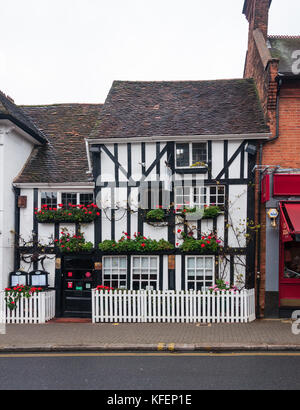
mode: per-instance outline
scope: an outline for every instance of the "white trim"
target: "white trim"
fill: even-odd
[[[193,144],[197,142],[193,141],[195,142],[187,142],[181,141],[183,142],[176,141],[176,142],[174,145],[174,151],[175,165],[175,169],[187,169],[194,168],[198,169],[203,168],[207,168],[208,156],[208,141],[201,141],[201,143],[206,143],[206,158],[205,162],[206,166],[205,165],[195,166],[193,164]],[[178,166],[177,163],[177,144],[189,144],[189,165],[183,166]]]
[[[29,141],[30,142],[34,145],[38,145],[40,146],[44,144],[42,143],[25,131],[13,122],[11,120],[5,119],[0,119],[0,125],[5,125],[10,127],[7,131],[7,133],[14,131],[22,137]],[[44,136],[45,142],[47,142],[46,138]]]
[[[274,134],[270,133],[253,133],[249,134],[231,134],[209,135],[192,135],[170,136],[155,136],[141,137],[110,137],[90,139],[87,139],[89,145],[104,144],[122,143],[126,144],[129,142],[166,142],[171,141],[171,142],[187,140],[190,142],[197,141],[206,141],[211,140],[215,141],[220,140],[241,140],[264,139],[269,139]]]
[[[185,258],[185,282],[184,287],[185,285],[185,290],[188,291],[188,259],[194,259],[196,264],[197,257],[198,258],[203,258],[204,263],[205,265],[205,259],[207,258],[211,258],[212,260],[212,277],[211,286],[213,286],[215,282],[215,256],[213,255],[186,255]],[[203,281],[205,284],[206,280],[206,269],[204,265],[203,272]],[[195,278],[192,282],[195,284],[201,281],[197,281]],[[194,269],[196,273],[196,265]],[[193,289],[196,290],[198,289]]]
[[[151,282],[156,282],[156,290],[160,289],[159,288],[160,278],[160,274],[164,273],[160,273],[162,268],[164,267],[160,267],[160,263],[159,256],[157,255],[131,255],[131,263],[130,282],[130,289],[133,290],[133,258],[137,257],[138,258],[142,259],[140,258],[145,257],[149,259],[152,258],[156,258],[157,262],[156,269],[156,273],[157,279],[155,280],[151,280],[149,276],[149,278],[149,280],[144,280],[148,282],[149,286]],[[135,282],[139,282],[140,286],[143,281],[141,278],[139,281],[135,280]],[[148,274],[150,275],[150,264],[147,270],[148,270]],[[142,271],[142,265],[139,270]]]
[[[94,189],[95,185],[95,183],[94,182],[88,183],[86,182],[82,183],[78,182],[74,183],[75,182],[70,182],[68,183],[13,183],[13,186],[20,188],[26,189],[27,188],[36,188],[52,190],[60,190],[71,189],[69,190],[85,189],[89,190]]]

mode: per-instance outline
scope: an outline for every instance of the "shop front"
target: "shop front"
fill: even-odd
[[[266,173],[263,178],[262,183],[262,201],[265,205],[266,213],[266,223],[265,266],[266,272],[265,279],[265,316],[271,316],[278,315],[282,317],[290,317],[293,310],[300,309],[300,175],[298,170],[292,170],[288,173],[279,169],[274,172]],[[263,252],[263,244],[261,244],[261,252]]]
[[[279,272],[279,291],[280,307],[300,307],[300,202],[289,202],[280,202],[280,249]]]

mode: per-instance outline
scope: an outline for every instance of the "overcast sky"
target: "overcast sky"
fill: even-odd
[[[1,12],[0,39],[0,89],[14,98],[17,104],[46,104],[72,102],[100,103],[104,101],[113,80],[198,80],[242,77],[247,43],[248,25],[242,10],[244,0],[59,0],[0,0]],[[270,12],[269,34],[300,34],[300,7],[299,0],[273,0]]]

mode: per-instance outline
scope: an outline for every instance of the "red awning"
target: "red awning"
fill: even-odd
[[[300,233],[300,203],[285,203],[285,208],[287,212],[288,216],[288,217],[293,228],[292,233]]]
[[[280,203],[281,219],[281,235],[283,241],[290,241],[295,239],[291,236],[296,234],[300,234],[300,202],[294,202],[286,203]]]

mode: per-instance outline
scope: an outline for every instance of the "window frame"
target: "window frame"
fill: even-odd
[[[176,186],[175,189],[174,195],[175,209],[181,210],[184,205],[185,204],[181,204],[182,208],[178,208],[177,196],[179,196],[176,191],[179,189],[189,189],[189,193],[190,203],[185,205],[189,208],[198,207],[203,205],[204,206],[213,206],[213,204],[220,207],[224,207],[226,202],[226,193],[225,186],[223,185],[191,186],[189,185],[185,185],[181,186]],[[195,203],[194,201],[194,197],[197,196],[201,199],[201,188],[203,188],[206,190],[205,195],[205,201],[202,205],[202,203]],[[222,203],[218,203],[218,197],[221,196],[225,197],[224,198],[224,202]],[[222,187],[224,191],[223,195],[218,194],[218,189]],[[212,203],[210,201],[211,196],[216,196],[216,202]],[[211,194],[211,188],[216,188],[216,193],[215,195]],[[199,193],[196,195],[194,190],[199,188]],[[187,196],[187,195],[182,194],[182,197]]]
[[[102,259],[102,282],[104,286],[108,286],[113,287],[111,283],[117,280],[118,284],[117,288],[123,288],[124,285],[121,285],[121,282],[125,282],[125,289],[129,288],[128,287],[128,260],[126,255],[104,255]],[[110,279],[105,279],[105,263],[105,259],[110,259],[111,261],[111,269],[110,267],[111,274],[108,275],[110,275]],[[118,266],[119,267],[115,268],[119,270],[118,274],[118,279],[114,279],[112,275],[113,275],[112,270],[113,272],[113,259],[118,259]],[[125,268],[120,268],[120,258],[125,259],[126,265],[125,263]],[[120,276],[121,274],[126,276],[126,279],[121,279]],[[120,273],[120,272],[121,269],[126,273]],[[105,283],[105,282],[109,282],[109,285]]]
[[[209,286],[213,286],[215,282],[215,256],[213,255],[186,255],[185,258],[185,282],[184,287],[186,291],[190,290],[189,286],[189,282],[193,282],[194,286],[193,290],[197,290],[197,283],[202,282],[203,282],[203,286],[201,287],[201,291],[208,290]],[[188,274],[188,270],[192,270],[192,269],[188,267],[188,259],[194,259],[195,261],[195,265],[194,270],[196,274],[197,267],[196,269],[197,259],[203,259],[203,280],[196,280],[197,276],[195,273],[194,278],[194,279],[189,281],[188,279],[189,275]],[[209,284],[206,284],[206,270],[211,270],[205,268],[205,260],[207,259],[211,259],[212,261],[212,270],[211,268],[212,274],[212,278],[213,279],[209,280]],[[199,267],[198,270],[200,270]],[[204,287],[205,289],[202,288]]]
[[[76,204],[79,205],[80,203],[80,195],[83,194],[92,194],[93,196],[93,202],[95,201],[94,192],[90,190],[87,191],[83,190],[78,190],[80,191],[70,189],[58,190],[54,190],[50,188],[49,190],[39,189],[39,206],[41,209],[42,203],[42,193],[49,192],[55,193],[56,194],[57,202],[57,206],[55,207],[59,208],[59,206],[58,205],[62,203],[62,194],[69,194],[73,193],[74,195],[76,192]]]
[[[208,142],[206,141],[199,141],[197,142],[175,142],[175,168],[178,169],[190,169],[191,167],[197,169],[201,169],[206,168],[206,167],[208,163]],[[198,144],[201,143],[205,144],[206,148],[206,160],[204,161],[205,165],[193,166],[193,144]],[[177,163],[177,144],[188,144],[189,146],[189,165],[183,166],[178,166]]]
[[[130,288],[131,290],[135,290],[133,286],[133,282],[139,282],[140,285],[138,290],[147,290],[145,289],[147,288],[143,289],[141,285],[142,283],[143,282],[148,282],[147,286],[151,286],[150,283],[152,282],[156,282],[156,289],[152,289],[155,290],[159,290],[160,280],[160,263],[159,256],[157,255],[131,255],[131,261],[130,284]],[[156,276],[157,276],[156,280],[150,279],[150,263],[148,266],[148,278],[146,281],[144,278],[144,280],[140,278],[139,280],[135,279],[133,279],[133,275],[134,269],[133,262],[134,258],[139,258],[140,260],[143,258],[148,258],[150,261],[150,258],[155,258],[157,262],[156,269]],[[140,271],[142,271],[141,262],[140,264]],[[142,276],[142,273],[139,275]]]

